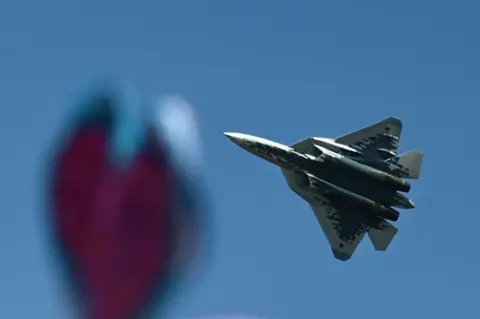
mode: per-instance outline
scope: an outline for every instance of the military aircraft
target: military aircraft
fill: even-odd
[[[398,118],[390,117],[384,120],[346,135],[335,138],[310,137],[289,146],[258,137],[240,133],[223,133],[234,143],[253,154],[280,167],[290,189],[306,201],[311,207],[331,247],[334,257],[343,261],[349,260],[367,232],[376,251],[385,251],[398,231],[389,221],[397,221],[400,214],[394,208],[411,209],[415,207],[414,203],[400,192],[410,192],[411,184],[404,179],[419,179],[424,154],[415,149],[397,156],[397,151],[402,130],[402,123]]]

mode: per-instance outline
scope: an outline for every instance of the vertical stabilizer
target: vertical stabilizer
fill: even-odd
[[[387,160],[386,163],[391,164],[390,167],[393,173],[398,173],[396,174],[404,178],[417,179],[419,178],[423,162],[423,155],[421,151],[416,149],[407,152],[400,155]]]
[[[373,245],[376,251],[386,251],[388,247],[398,231],[397,228],[384,219],[378,219],[374,222],[364,222],[364,226]]]

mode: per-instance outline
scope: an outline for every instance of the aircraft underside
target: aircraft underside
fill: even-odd
[[[326,236],[335,257],[344,261],[350,258],[367,232],[376,250],[385,251],[397,232],[396,228],[388,221],[397,221],[401,214],[391,207],[411,209],[415,207],[412,201],[402,194],[410,192],[411,184],[405,179],[419,179],[424,155],[417,149],[398,155],[398,148],[403,124],[398,118],[390,117],[379,122],[336,138],[326,138],[310,137],[288,146],[262,138],[240,133],[223,133],[233,142],[247,151],[281,168],[289,187],[309,204]]]
[[[350,259],[359,243],[360,243],[367,232],[375,250],[385,251],[397,232],[397,228],[388,222],[385,218],[381,218],[375,211],[367,209],[353,203],[346,203],[342,200],[333,201],[326,191],[322,193],[308,188],[304,181],[300,178],[298,172],[281,169],[284,175],[290,188],[300,197],[309,203],[319,224],[324,232],[330,244],[333,253],[336,258],[343,261]]]

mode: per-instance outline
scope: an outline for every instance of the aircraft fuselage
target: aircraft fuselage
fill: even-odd
[[[398,178],[347,158],[343,159],[339,154],[338,159],[333,151],[331,157],[321,157],[329,160],[321,160],[317,157],[307,154],[300,153],[288,146],[262,138],[240,133],[224,133],[230,140],[247,151],[283,169],[311,175],[308,187],[304,187],[304,191],[317,192],[313,184],[319,184],[319,188],[327,189],[333,187],[333,191],[339,194],[343,194],[354,202],[368,210],[375,210],[378,215],[388,215],[382,217],[392,220],[399,216],[394,217],[395,213],[390,211],[390,206],[402,208],[414,208],[413,203],[397,190],[404,191],[410,190],[409,184]]]

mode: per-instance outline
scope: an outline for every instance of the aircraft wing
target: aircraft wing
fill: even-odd
[[[308,201],[331,247],[334,257],[340,260],[345,261],[351,258],[355,251],[358,245],[362,240],[366,232],[360,219],[358,214],[355,214],[355,212],[340,208],[332,203],[329,199],[321,195],[317,195],[312,199]]]
[[[332,200],[323,195],[316,195],[314,198],[308,201],[330,245],[335,258],[344,261],[349,260],[352,256],[367,232],[376,251],[386,251],[397,232],[397,228],[384,219],[371,216],[342,204],[334,204]]]
[[[402,131],[402,122],[398,119],[390,116],[389,118],[369,126],[356,131],[336,138],[335,141],[342,144],[347,145],[359,151],[363,152],[365,156],[372,157],[380,157],[383,159],[387,159],[396,156],[398,152],[399,139],[400,139]]]

